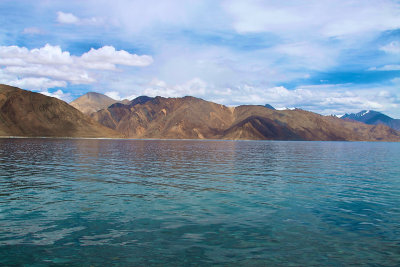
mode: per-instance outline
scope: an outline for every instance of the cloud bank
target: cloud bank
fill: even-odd
[[[152,64],[153,60],[151,56],[143,55],[141,56],[122,50],[117,51],[113,46],[105,46],[98,49],[92,49],[80,56],[73,56],[68,51],[64,51],[58,46],[54,46],[47,44],[43,47],[30,50],[24,47],[12,46],[0,46],[0,77],[0,82],[3,83],[30,89],[46,89],[56,87],[65,87],[69,84],[75,85],[86,84],[91,84],[96,82],[96,78],[101,73],[98,71],[117,71],[119,66],[128,66],[143,67]]]

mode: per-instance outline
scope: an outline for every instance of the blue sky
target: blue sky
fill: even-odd
[[[57,97],[68,102],[89,91],[104,93],[116,99],[131,98],[141,95],[175,97],[190,95],[228,105],[253,104],[270,104],[278,108],[301,108],[325,115],[359,111],[363,109],[373,109],[400,119],[400,1],[368,0],[336,1],[331,0],[285,1],[189,1],[139,1],[117,0],[57,1],[43,0],[31,1],[1,0],[0,7],[0,82]]]

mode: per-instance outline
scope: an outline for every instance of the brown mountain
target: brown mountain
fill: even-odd
[[[119,102],[105,95],[99,93],[93,92],[89,92],[69,103],[71,105],[85,114],[89,114],[106,108],[113,104]]]
[[[68,104],[58,99],[40,94],[5,85],[0,85],[0,136],[27,136],[66,137],[119,137],[123,135],[101,125]]]
[[[158,98],[140,97],[131,101],[130,105],[115,104],[106,109],[94,113],[90,116],[102,124],[131,138],[167,138],[190,139],[231,139],[276,140],[346,140],[369,141],[400,141],[400,133],[382,125],[373,126],[355,122],[348,122],[332,116],[328,117],[297,109],[281,111],[271,109],[261,106],[241,106],[232,108],[193,97],[175,98]]]

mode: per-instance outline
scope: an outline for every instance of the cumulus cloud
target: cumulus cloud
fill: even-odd
[[[72,24],[77,24],[80,20],[80,19],[71,13],[65,13],[60,11],[58,12],[57,13],[57,20],[59,23]]]
[[[60,65],[67,64],[72,64],[73,60],[69,52],[61,50],[60,46],[54,46],[47,44],[41,48],[37,48],[30,50],[24,47],[12,46],[0,46],[0,65],[26,65],[27,63],[32,64]]]
[[[0,71],[3,75],[7,74],[9,78],[5,79],[5,83],[16,85],[26,89],[41,88],[64,87],[69,83],[74,84],[91,84],[96,82],[96,73],[93,71],[117,70],[117,65],[134,66],[142,67],[151,64],[153,61],[151,56],[144,55],[140,56],[123,50],[117,51],[113,46],[107,46],[97,49],[92,49],[81,56],[72,56],[68,51],[64,51],[58,46],[54,46],[47,44],[43,47],[30,50],[24,47],[12,46],[0,46],[0,66],[4,66]]]
[[[114,69],[114,65],[139,66],[147,66],[154,62],[153,61],[152,57],[147,55],[139,56],[135,54],[131,54],[124,50],[116,51],[114,47],[110,46],[105,46],[98,49],[92,49],[88,52],[83,54],[80,59],[80,63],[90,68],[99,69]]]

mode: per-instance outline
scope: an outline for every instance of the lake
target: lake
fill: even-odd
[[[305,266],[371,265],[400,266],[400,143],[346,142],[222,141],[160,140],[34,139],[0,139],[0,265],[11,266],[203,266]]]

